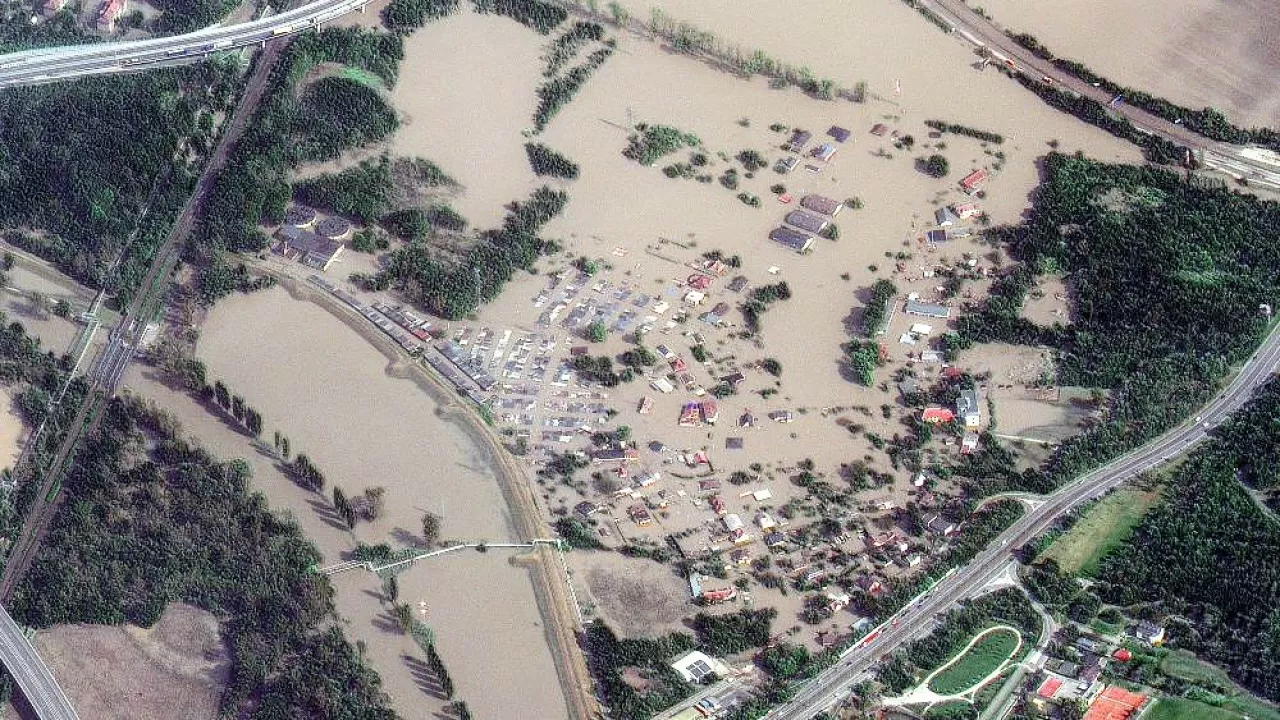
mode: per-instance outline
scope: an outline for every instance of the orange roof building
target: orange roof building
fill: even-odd
[[[925,422],[933,424],[939,424],[951,422],[955,419],[954,412],[948,408],[937,406],[932,406],[924,409],[920,418]]]
[[[971,173],[961,180],[960,184],[964,192],[971,193],[980,188],[985,182],[988,176],[986,171],[982,169],[978,169]]]

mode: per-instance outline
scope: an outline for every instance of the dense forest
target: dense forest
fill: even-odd
[[[52,524],[36,561],[17,589],[11,608],[18,620],[35,628],[75,622],[152,625],[170,602],[188,602],[218,615],[234,664],[221,703],[224,714],[266,719],[311,717],[393,720],[379,681],[333,624],[332,587],[311,569],[320,557],[294,523],[271,513],[261,495],[249,491],[250,469],[244,461],[221,462],[184,438],[176,421],[140,400],[127,396],[110,401],[97,432],[87,438],[64,482],[66,501]]]
[[[994,233],[1018,262],[997,281],[988,300],[959,319],[957,332],[946,337],[949,353],[985,341],[1049,346],[1056,350],[1058,383],[1110,390],[1110,403],[1104,420],[1061,446],[1040,471],[969,478],[973,491],[988,493],[1018,486],[1045,492],[1186,420],[1212,394],[1231,366],[1245,360],[1262,339],[1269,321],[1259,307],[1274,304],[1280,293],[1280,241],[1273,229],[1280,225],[1280,204],[1223,189],[1200,188],[1177,174],[1156,168],[1106,164],[1054,153],[1045,159],[1046,180],[1040,189],[1029,221]],[[1020,316],[1023,301],[1041,274],[1065,274],[1072,299],[1071,324],[1040,327]]]
[[[150,29],[163,34],[177,34],[189,32],[207,27],[221,20],[241,3],[236,0],[156,0],[155,5],[162,13],[152,21]]]
[[[190,190],[195,170],[179,159],[182,147],[201,153],[213,142],[213,114],[227,109],[234,101],[239,81],[239,72],[232,63],[212,62],[184,68],[7,90],[0,96],[0,225],[35,230],[7,232],[6,239],[57,264],[61,269],[89,285],[113,289],[128,300]]]
[[[1249,405],[1215,430],[1210,441],[1196,450],[1172,475],[1164,500],[1146,516],[1131,538],[1120,549],[1103,560],[1097,590],[1104,601],[1128,607],[1138,617],[1170,616],[1170,644],[1188,649],[1228,670],[1233,678],[1250,690],[1273,701],[1280,701],[1280,520],[1252,497],[1243,484],[1263,489],[1276,486],[1276,469],[1280,462],[1280,427],[1275,418],[1280,405],[1280,381],[1272,380]]]

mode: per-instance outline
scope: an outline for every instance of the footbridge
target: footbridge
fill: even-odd
[[[397,572],[420,561],[466,549],[474,549],[481,551],[492,549],[532,549],[540,545],[546,545],[562,551],[567,546],[561,538],[538,538],[527,542],[492,543],[484,542],[456,543],[436,550],[407,553],[404,557],[394,556],[380,561],[352,559],[316,568],[317,573],[329,576],[360,569],[379,575],[391,572]]]

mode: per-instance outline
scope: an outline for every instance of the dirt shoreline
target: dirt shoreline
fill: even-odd
[[[510,513],[516,536],[528,539],[553,536],[543,519],[534,494],[528,486],[528,475],[506,454],[496,433],[460,402],[457,395],[446,382],[434,376],[420,363],[409,361],[393,341],[331,295],[312,288],[303,282],[264,263],[249,262],[254,271],[275,277],[292,298],[317,305],[358,333],[392,362],[387,372],[397,378],[410,379],[439,405],[442,418],[454,423],[487,454]],[[575,616],[565,586],[569,578],[563,577],[551,549],[541,545],[528,562],[512,563],[528,570],[537,600],[568,709],[571,720],[594,720],[601,712],[587,665],[578,643]]]

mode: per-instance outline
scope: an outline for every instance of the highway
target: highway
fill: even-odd
[[[1011,552],[1051,527],[1052,523],[1075,508],[1106,493],[1125,482],[1185,452],[1208,435],[1208,431],[1249,400],[1256,389],[1270,379],[1280,365],[1280,327],[1279,323],[1227,387],[1202,409],[1200,415],[1135,450],[1083,476],[1046,497],[1044,504],[1031,510],[971,562],[948,577],[896,615],[870,640],[856,646],[838,662],[801,688],[792,701],[765,716],[771,720],[808,720],[815,714],[834,705],[856,683],[869,677],[872,669],[882,656],[931,628],[935,616],[962,601],[982,595],[988,585],[1015,563]]]
[[[187,34],[134,41],[100,43],[35,49],[0,55],[0,88],[33,85],[87,76],[120,73],[197,61],[212,53],[262,44],[269,40],[313,28],[353,11],[364,9],[369,0],[318,0],[297,8],[249,22],[225,26],[213,26]]]
[[[24,696],[42,720],[78,720],[78,716],[58,685],[46,681],[47,671],[34,650],[8,612],[0,608],[0,654],[5,658],[6,666]]]

